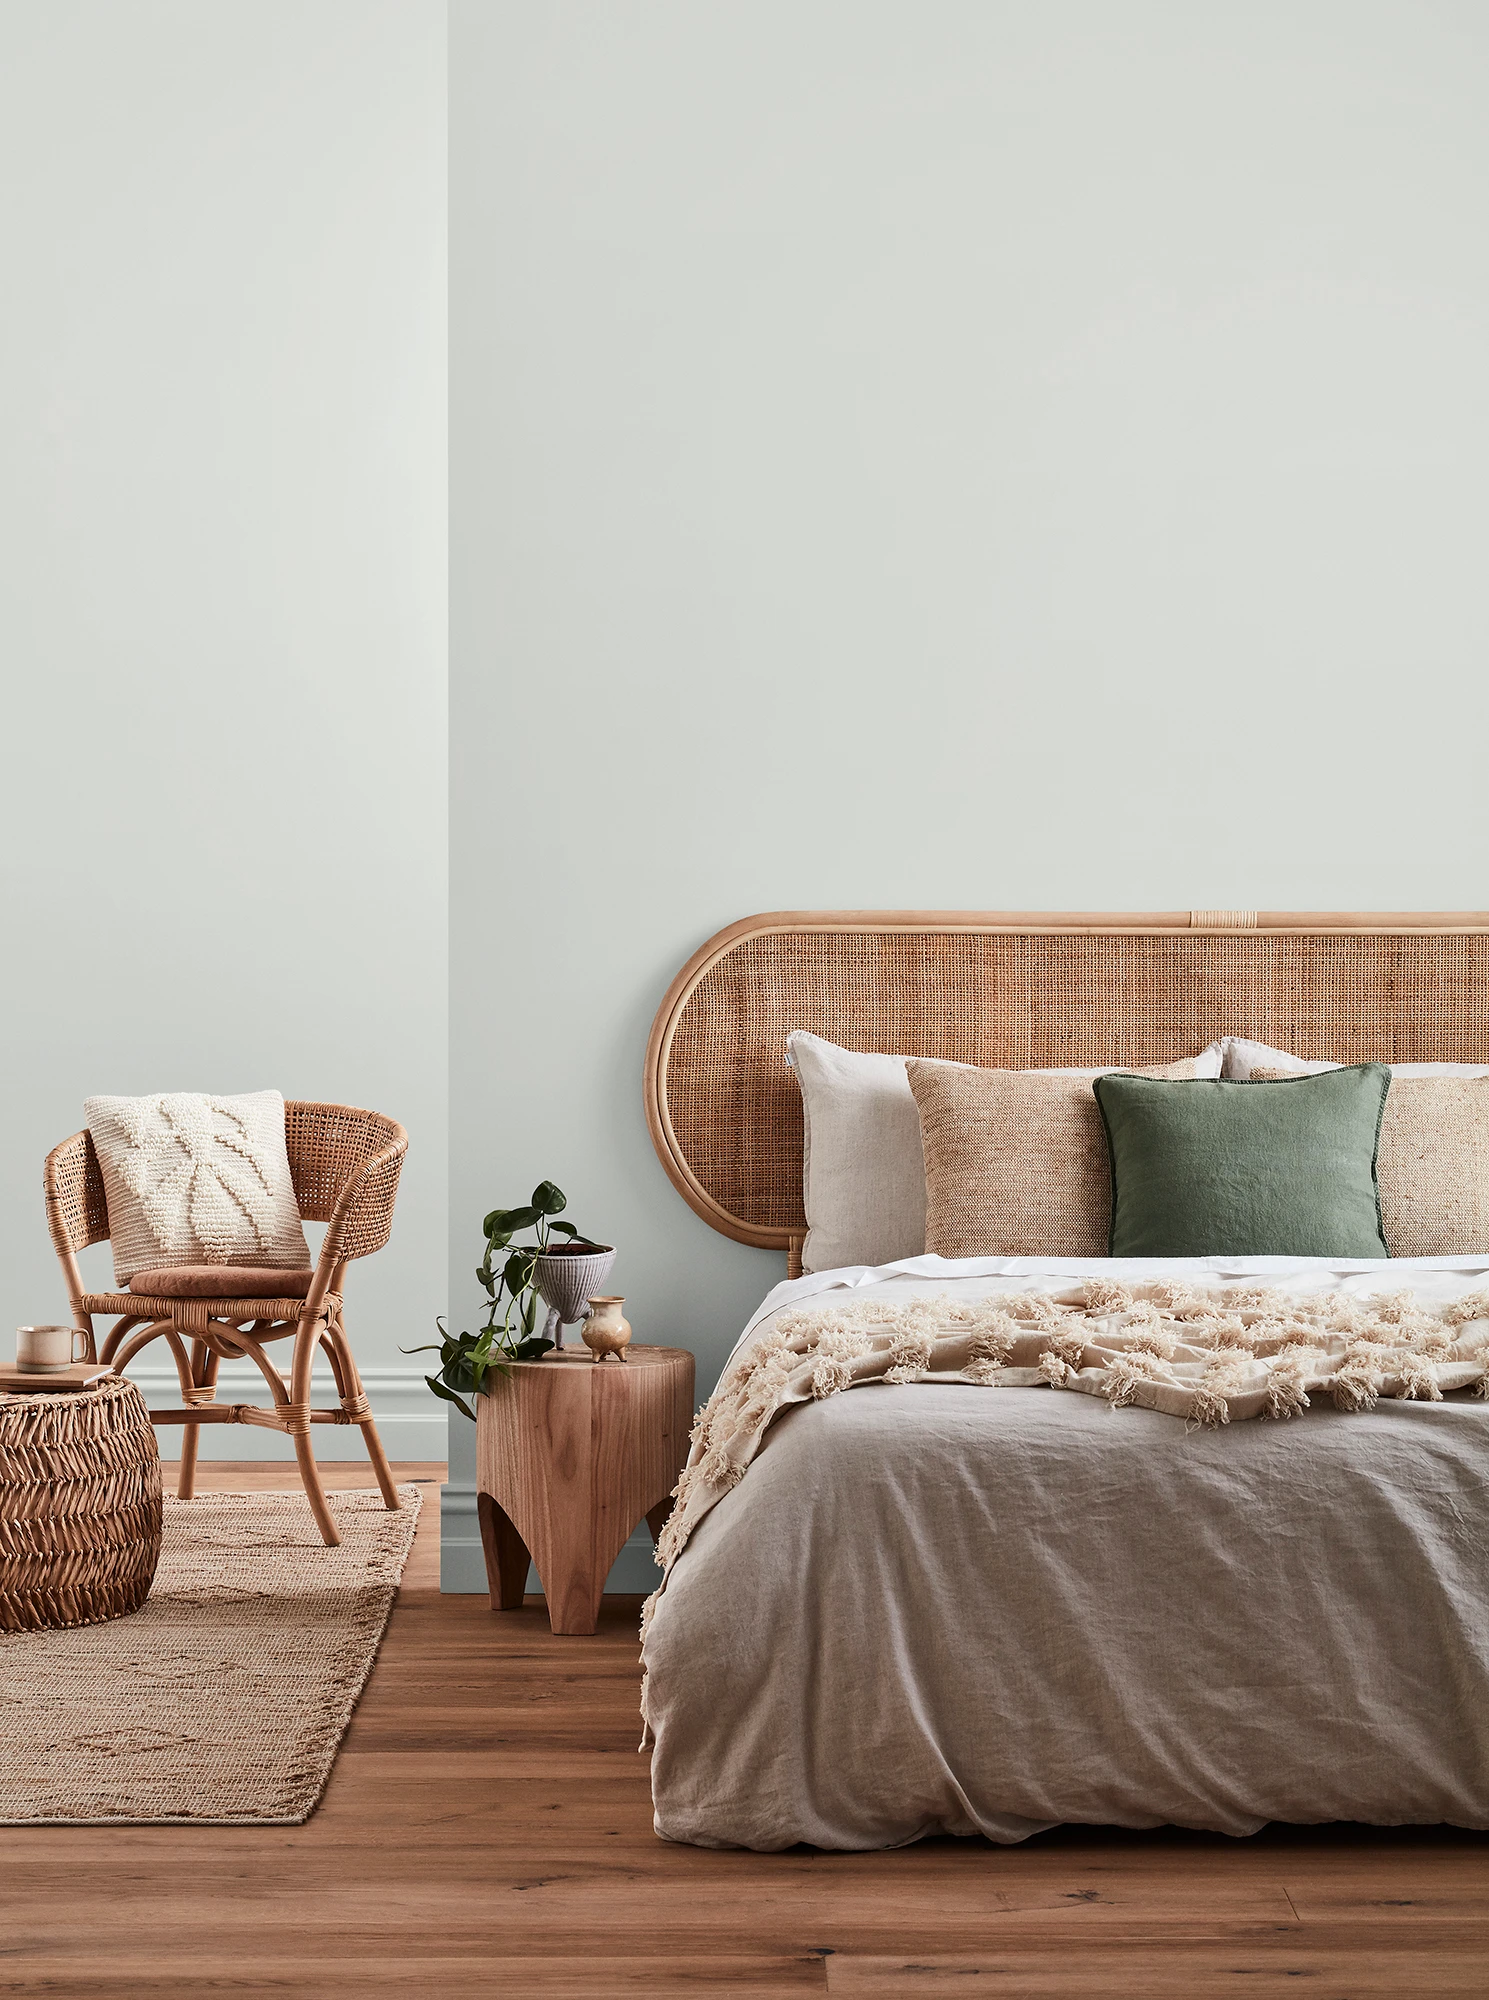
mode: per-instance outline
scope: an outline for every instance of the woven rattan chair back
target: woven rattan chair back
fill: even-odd
[[[48,1224],[58,1254],[71,1253],[109,1238],[109,1222],[103,1178],[91,1136],[85,1129],[65,1141],[49,1155],[44,1171]]]
[[[60,1143],[45,1161],[44,1184],[48,1225],[68,1288],[75,1323],[86,1330],[98,1356],[121,1370],[150,1340],[167,1339],[181,1380],[182,1407],[150,1411],[155,1423],[184,1425],[178,1491],[183,1499],[193,1492],[199,1428],[204,1423],[236,1422],[277,1429],[292,1437],[306,1493],[327,1544],[338,1540],[310,1444],[311,1425],[328,1421],[359,1426],[387,1506],[397,1509],[396,1490],[347,1337],[341,1292],[348,1263],[382,1249],[389,1239],[407,1135],[397,1122],[368,1110],[328,1103],[286,1102],[286,1150],[301,1217],[327,1224],[313,1279],[304,1297],[188,1299],[142,1297],[132,1291],[89,1294],[83,1285],[76,1253],[110,1237],[106,1193],[92,1138],[85,1130]],[[222,1358],[252,1358],[274,1395],[270,1407],[216,1401],[216,1377]],[[311,1368],[318,1345],[327,1354],[340,1396],[337,1410],[310,1407]],[[264,1345],[293,1335],[295,1348],[288,1376],[275,1366]],[[101,1344],[94,1339],[93,1315],[118,1316]]]
[[[346,1190],[355,1184],[355,1196],[343,1220],[340,1255],[347,1259],[371,1254],[385,1245],[391,1232],[393,1208],[406,1142],[401,1126],[377,1113],[334,1104],[294,1101],[286,1102],[286,1144],[297,1202],[303,1219],[329,1222]],[[374,1158],[382,1161],[376,1174],[364,1178],[363,1171]]]

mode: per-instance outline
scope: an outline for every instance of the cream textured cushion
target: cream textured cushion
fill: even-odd
[[[1261,1043],[1228,1035],[1220,1043],[1223,1059],[1222,1075],[1227,1079],[1246,1080],[1259,1070],[1274,1071],[1277,1075],[1314,1074],[1343,1066],[1337,1062],[1303,1059]],[[1393,1079],[1421,1076],[1472,1077],[1489,1076],[1489,1066],[1444,1062],[1392,1064]]]
[[[85,1115],[103,1173],[116,1279],[123,1286],[136,1271],[164,1267],[237,1264],[302,1269],[312,1264],[295,1197],[286,1150],[283,1097],[273,1090],[226,1097],[172,1092],[150,1097],[96,1097],[85,1100]]]
[[[1383,1234],[1391,1258],[1489,1255],[1489,1073],[1425,1073],[1402,1066],[1394,1069],[1385,1102],[1377,1151],[1377,1171]],[[1252,1081],[1283,1081],[1297,1074],[1296,1070],[1257,1066]]]
[[[907,1080],[919,1107],[924,1154],[927,1250],[949,1258],[1001,1255],[1106,1257],[1111,1216],[1111,1169],[1102,1118],[1091,1087],[1092,1074],[964,1068],[937,1062],[911,1060]],[[1131,1072],[1159,1078],[1190,1079],[1199,1073],[1196,1059]]]

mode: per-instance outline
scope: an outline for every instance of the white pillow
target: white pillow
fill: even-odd
[[[1303,1059],[1261,1043],[1238,1037],[1222,1037],[1223,1077],[1246,1081],[1256,1069],[1284,1069],[1300,1074],[1314,1074],[1340,1067],[1339,1063]],[[1393,1074],[1405,1077],[1434,1075],[1478,1078],[1489,1076],[1489,1066],[1441,1062],[1392,1064]]]
[[[1283,1069],[1300,1074],[1315,1074],[1342,1066],[1331,1062],[1302,1059],[1264,1044],[1238,1037],[1228,1036],[1222,1038],[1223,1060],[1222,1075],[1227,1079],[1248,1080],[1256,1069]]]
[[[919,1114],[907,1077],[904,1056],[850,1051],[805,1030],[788,1034],[786,1060],[795,1070],[803,1102],[803,1191],[808,1230],[802,1253],[803,1271],[822,1271],[850,1265],[876,1265],[925,1254],[926,1185]],[[1219,1078],[1223,1052],[1218,1041],[1194,1059],[1196,1077]],[[1045,1073],[1096,1077],[1101,1069],[1068,1068]]]
[[[304,1270],[312,1262],[298,1211],[286,1150],[284,1100],[276,1090],[223,1097],[194,1093],[169,1093],[146,1097],[92,1097],[84,1102],[85,1117],[100,1162],[107,1201],[116,1281],[124,1286],[139,1269],[223,1263]]]

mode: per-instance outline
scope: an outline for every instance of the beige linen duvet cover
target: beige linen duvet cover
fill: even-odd
[[[872,1848],[950,1832],[1013,1842],[1061,1821],[1251,1832],[1269,1820],[1489,1825],[1489,1406],[1467,1392],[1346,1413],[1320,1398],[1292,1418],[1202,1428],[1156,1410],[1046,1390],[928,1380],[869,1384],[787,1409],[769,1426],[745,1476],[696,1525],[653,1612],[643,1651],[657,1832],[706,1846]],[[1292,1295],[1410,1293],[1432,1311],[1485,1288],[1489,1258],[1338,1265],[1317,1260],[1215,1259],[1195,1263],[923,1258],[876,1272],[825,1273],[776,1288],[740,1344],[760,1339],[782,1313],[864,1297],[1063,1295],[1084,1278],[1275,1286]]]

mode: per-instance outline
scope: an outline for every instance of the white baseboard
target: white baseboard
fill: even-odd
[[[362,1380],[388,1457],[394,1461],[444,1461],[447,1450],[446,1406],[433,1397],[417,1367],[362,1368]],[[289,1437],[254,1425],[202,1425],[198,1458],[251,1461],[294,1460],[294,1447]],[[129,1365],[126,1372],[152,1406],[180,1406],[179,1382],[173,1365],[155,1362]],[[251,1362],[223,1363],[219,1378],[219,1401],[264,1403],[270,1399],[263,1377]],[[357,1427],[316,1425],[313,1434],[317,1458],[327,1461],[366,1460],[366,1450]],[[179,1458],[181,1426],[160,1425],[156,1432],[163,1460]],[[328,1372],[319,1371],[311,1393],[314,1406],[335,1407],[337,1399]]]
[[[488,1587],[476,1511],[475,1486],[462,1482],[452,1482],[441,1488],[441,1593],[485,1595]],[[605,1587],[609,1592],[650,1594],[661,1581],[661,1573],[653,1559],[653,1541],[644,1521],[628,1540],[612,1568]],[[542,1584],[532,1568],[527,1587],[530,1592],[542,1592]]]

